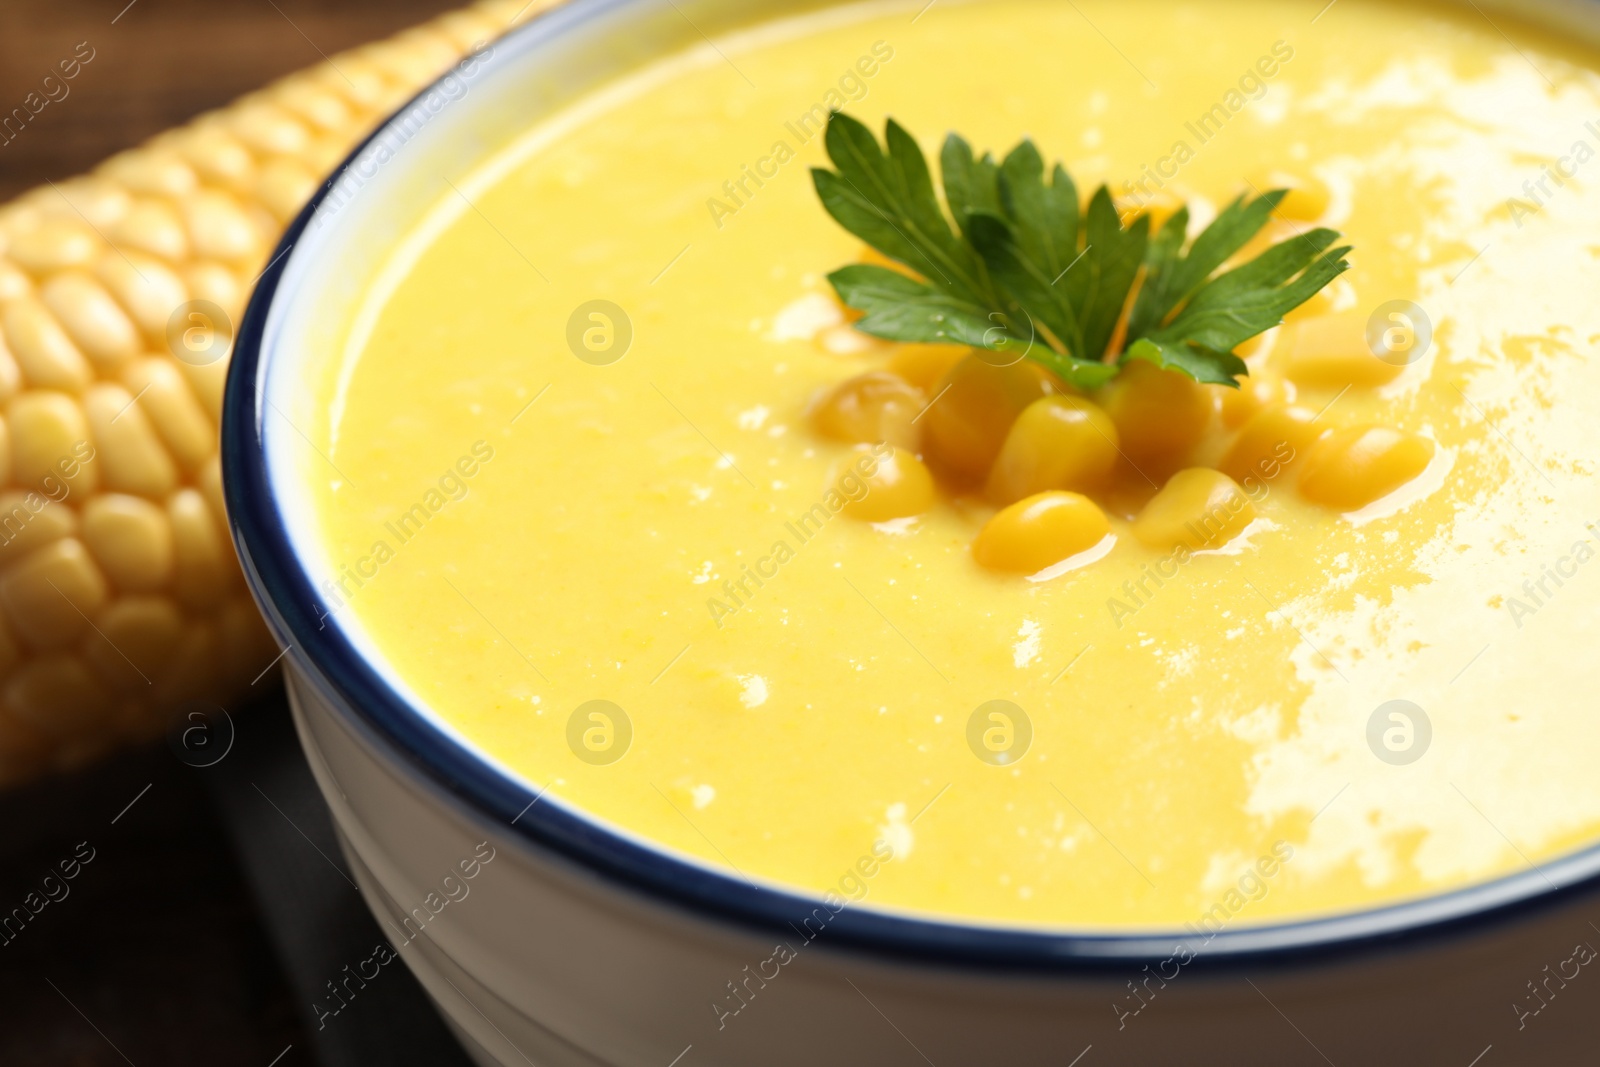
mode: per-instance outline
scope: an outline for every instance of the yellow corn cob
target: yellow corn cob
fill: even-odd
[[[82,764],[120,743],[162,733],[176,709],[195,699],[225,704],[239,695],[277,655],[243,583],[224,523],[217,432],[227,357],[207,361],[168,337],[206,341],[206,332],[185,335],[179,308],[196,299],[219,307],[222,349],[279,234],[326,174],[376,122],[478,43],[487,41],[551,1],[487,0],[381,42],[343,54],[112,158],[88,176],[35,189],[0,209],[0,784]]]

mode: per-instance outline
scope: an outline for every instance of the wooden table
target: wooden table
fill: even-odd
[[[50,904],[0,955],[0,1063],[100,1067],[202,1064],[265,1067],[292,1045],[275,1067],[305,1067],[310,1046],[207,790],[162,747],[156,745],[83,773],[0,795],[0,913],[7,913],[83,841],[96,853],[59,904]],[[67,96],[49,104],[0,151],[0,202],[41,182],[72,176],[120,149],[341,49],[389,34],[455,5],[444,0],[5,0],[0,5],[0,116],[21,103],[59,60],[91,48],[94,56],[69,84]]]
[[[14,139],[0,147],[0,202],[42,181],[79,174],[113,152],[131,146],[175,124],[348,47],[375,40],[461,4],[447,0],[132,0],[5,0],[0,5],[0,115],[9,115],[54,67],[82,45],[93,54],[61,99],[47,104]]]

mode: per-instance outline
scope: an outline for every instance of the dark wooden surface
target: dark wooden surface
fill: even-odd
[[[43,887],[57,895],[0,950],[0,1064],[87,1067],[165,1064],[234,1064],[267,1066],[282,1050],[294,1046],[276,1067],[301,1067],[313,1063],[297,1012],[200,775],[159,746],[121,755],[106,766],[0,795],[0,907],[7,916]],[[70,880],[48,888],[43,881],[65,860],[89,850],[94,857]]]
[[[86,772],[0,795],[0,913],[10,911],[83,841],[96,851],[61,901],[47,905],[0,954],[0,1065],[93,1067],[202,1064],[265,1067],[286,1050],[277,1067],[312,1064],[308,1041],[213,802],[194,772],[160,746],[125,754]],[[439,0],[134,0],[0,0],[0,114],[8,113],[83,41],[95,51],[61,100],[50,103],[0,154],[0,202],[46,180],[71,176],[169,126],[339,50],[386,35],[457,5]]]
[[[128,7],[128,0],[0,0],[0,114],[8,114],[84,41],[95,56],[67,86],[67,96],[45,106],[15,140],[0,148],[0,202],[48,178],[55,180],[82,172],[109,154],[135,144],[164,129],[343,49],[385,36],[461,4],[450,0],[136,0]]]

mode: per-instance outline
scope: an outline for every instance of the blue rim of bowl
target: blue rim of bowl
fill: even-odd
[[[269,309],[278,299],[288,258],[318,208],[357,156],[432,87],[411,98],[356,146],[289,225],[257,282],[236,336],[223,404],[221,458],[230,527],[250,586],[285,647],[297,647],[338,698],[336,705],[382,739],[406,771],[533,846],[559,855],[619,886],[684,908],[703,918],[785,938],[822,906],[822,899],[759,885],[627,839],[574,811],[535,803],[541,792],[500,773],[427,721],[389,686],[338,627],[323,627],[306,605],[321,603],[321,594],[295,555],[269,481],[261,405],[265,384],[262,346]],[[1166,959],[1179,944],[1202,943],[1195,960],[1208,966],[1279,966],[1358,951],[1401,950],[1529,915],[1596,892],[1600,885],[1600,845],[1592,845],[1517,873],[1451,891],[1362,911],[1278,923],[1224,928],[1209,937],[1196,929],[1080,933],[984,925],[850,906],[828,916],[826,942],[835,948],[963,967],[1068,974]],[[495,43],[521,53],[629,0],[570,0],[512,29]]]

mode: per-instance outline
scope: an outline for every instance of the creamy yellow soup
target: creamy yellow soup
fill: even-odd
[[[295,422],[326,558],[313,562],[337,621],[366,635],[396,679],[482,752],[549,795],[642,838],[747,878],[894,909],[988,922],[1082,928],[1247,924],[1379,905],[1509,874],[1592,841],[1600,829],[1600,730],[1592,705],[1600,508],[1591,430],[1600,423],[1596,249],[1600,249],[1600,82],[1595,58],[1496,12],[1362,2],[1151,2],[997,3],[851,7],[730,36],[644,69],[458,172],[352,313],[343,342],[320,354]],[[1182,194],[1204,215],[1264,171],[1314,177],[1332,193],[1325,220],[1354,243],[1353,268],[1310,313],[1366,317],[1390,300],[1414,301],[1432,322],[1431,346],[1387,384],[1299,385],[1297,400],[1336,426],[1381,423],[1433,440],[1434,461],[1401,491],[1351,514],[1309,503],[1285,480],[1263,489],[1245,535],[1179,563],[1131,535],[1132,510],[1106,503],[1112,535],[1095,557],[1027,579],[978,567],[970,547],[994,505],[952,492],[920,518],[872,525],[832,510],[828,473],[851,448],[818,434],[806,411],[815,394],[892,357],[841,328],[824,275],[862,251],[820,208],[807,169],[826,162],[816,116],[838,105],[874,126],[893,115],[934,155],[946,130],[1001,153],[1028,134],[1085,189],[1106,181],[1120,198]],[[1273,337],[1251,361],[1259,375],[1284,370],[1294,348]]]

